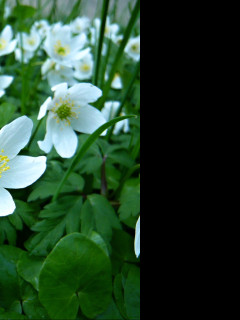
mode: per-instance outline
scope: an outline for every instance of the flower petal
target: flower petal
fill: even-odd
[[[20,151],[22,149],[26,146],[30,138],[33,125],[32,120],[25,116],[21,116],[23,117],[18,118],[2,128],[0,131],[0,151],[1,153],[3,149],[4,154],[8,156],[9,160],[15,157]]]
[[[70,158],[75,154],[77,147],[78,143],[78,139],[76,133],[74,132],[72,127],[61,121],[58,124],[56,120],[55,123],[53,127],[52,128],[52,140],[55,148],[58,154],[63,158]]]
[[[93,85],[89,83],[78,83],[70,88],[68,91],[68,92],[70,95],[71,100],[78,102],[84,103],[88,103],[92,102],[97,101],[100,96],[102,95],[102,91],[100,89]]]
[[[41,175],[45,172],[46,168],[46,157],[42,156],[38,157],[20,156],[16,156],[15,158],[9,161],[8,165],[10,168],[9,170],[5,171],[0,179],[0,187],[12,189],[19,189],[27,187],[32,184],[41,177]]]
[[[9,215],[13,213],[16,207],[12,197],[8,191],[3,188],[0,187],[0,217],[6,216]]]
[[[106,121],[102,113],[97,109],[89,105],[84,105],[79,108],[79,114],[78,118],[71,120],[71,124],[74,130],[84,133],[91,134],[102,125],[107,122]],[[104,134],[106,133],[105,131]]]

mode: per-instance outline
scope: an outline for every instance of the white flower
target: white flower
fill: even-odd
[[[54,145],[54,147],[59,155],[64,158],[69,158],[73,156],[76,151],[78,143],[78,138],[75,132],[76,131],[88,134],[92,133],[99,127],[105,123],[106,121],[101,112],[88,104],[95,101],[103,94],[101,90],[89,83],[79,83],[69,88],[68,87],[67,83],[62,83],[52,88],[54,95],[53,100],[50,96],[41,107],[38,117],[38,120],[42,119],[48,111],[46,134],[44,141],[40,141],[38,142],[40,149],[47,153],[49,153]]]
[[[14,51],[17,44],[17,40],[16,39],[12,40],[13,36],[13,32],[11,26],[7,25],[0,34],[0,56],[6,55],[11,53]]]
[[[6,189],[19,189],[24,188],[34,183],[44,172],[46,168],[46,157],[40,157],[18,156],[18,154],[22,148],[26,146],[30,138],[33,125],[32,120],[24,116],[23,116],[3,127],[0,131],[0,216],[6,216],[13,213],[15,209],[15,204],[11,195]]]
[[[48,21],[44,19],[37,21],[35,21],[31,29],[31,31],[35,31],[36,32],[40,35],[41,39],[42,39],[46,36],[48,31],[50,27]]]
[[[83,80],[90,79],[93,73],[93,67],[94,63],[92,54],[90,53],[88,53],[88,54],[78,61],[75,62],[73,66],[74,66],[75,71],[74,74],[75,78],[79,80]]]
[[[70,23],[70,27],[72,32],[78,34],[82,33],[83,32],[87,32],[87,31],[90,26],[90,19],[87,17],[78,17]]]
[[[22,37],[22,48],[26,51],[34,52],[39,46],[41,42],[41,39],[39,33],[34,30],[31,30],[30,34],[24,33],[19,33],[17,36],[19,46],[21,47],[21,35]]]
[[[118,101],[109,101],[105,103],[104,106],[101,111],[106,121],[109,121],[116,117],[118,111],[120,106],[120,102]],[[128,119],[126,119],[116,123],[116,124],[113,131],[114,134],[117,134],[122,130],[127,133],[130,129],[129,128],[129,123]],[[123,112],[122,111],[121,116],[123,116],[126,114]]]
[[[80,59],[90,50],[89,48],[85,50],[80,51],[86,43],[87,39],[85,32],[77,36],[73,37],[69,26],[56,25],[55,27],[48,32],[46,39],[44,43],[44,48],[47,53],[51,59],[58,63],[67,67],[72,67],[72,62]]]
[[[140,36],[136,36],[138,37],[131,38],[128,42],[126,46],[124,51],[133,59],[136,61],[138,61],[140,58]]]
[[[119,30],[119,25],[117,24],[112,24],[110,23],[110,19],[111,18],[107,17],[105,26],[104,35],[104,36],[113,40],[114,41],[117,36],[117,34]],[[95,18],[93,23],[95,27],[97,34],[98,36],[100,31],[101,25],[101,20],[99,18]]]
[[[140,254],[140,215],[139,217],[136,224],[135,233],[134,248],[137,259],[138,258]]]
[[[10,85],[12,82],[14,78],[12,76],[8,76],[4,75],[5,76],[0,76],[0,97],[1,97],[5,94],[5,90],[3,89],[5,89],[10,86]]]
[[[42,66],[41,70],[43,78],[43,79],[47,78],[49,86],[52,87],[56,85],[61,83],[66,82],[70,85],[74,85],[74,84],[78,83],[74,78],[74,71],[72,68],[61,65],[56,63],[52,60],[51,59],[47,59]]]

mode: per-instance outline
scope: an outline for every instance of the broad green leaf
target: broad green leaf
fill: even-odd
[[[20,258],[17,264],[17,269],[18,273],[24,280],[28,282],[37,290],[38,290],[39,278],[40,271],[44,261],[44,258],[38,257],[37,257],[30,255],[26,252],[24,252],[20,257]]]
[[[80,306],[82,313],[90,318],[94,318],[99,314],[104,312],[110,302],[111,296],[111,267],[109,259],[102,249],[92,241],[81,234],[77,233],[73,233],[60,240],[46,259],[41,270],[39,280],[39,297],[40,301],[46,309],[52,319],[75,319]]]

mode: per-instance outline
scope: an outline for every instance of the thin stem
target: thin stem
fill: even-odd
[[[97,129],[94,133],[90,135],[86,141],[79,149],[77,153],[73,159],[72,162],[65,173],[57,189],[55,194],[52,199],[52,202],[56,201],[63,187],[69,176],[74,169],[85,154],[90,147],[97,139],[103,132],[111,126],[120,121],[128,118],[137,117],[134,115],[128,115],[130,116],[125,116],[116,118],[104,124]]]
[[[38,123],[32,135],[28,144],[26,148],[30,149],[30,148],[35,137],[40,127],[43,120],[43,117]]]
[[[100,35],[95,34],[98,38],[98,44],[96,60],[94,70],[93,85],[94,83],[97,87],[98,80],[98,76],[100,67],[100,63],[102,51],[104,36],[106,23],[108,10],[110,0],[104,0],[104,1],[102,9],[101,20]]]

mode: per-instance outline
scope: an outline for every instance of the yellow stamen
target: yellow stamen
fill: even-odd
[[[71,125],[71,120],[74,118],[78,118],[78,112],[75,112],[74,109],[76,108],[74,104],[69,98],[64,100],[60,97],[58,102],[56,102],[54,107],[52,110],[55,114],[54,118],[56,119],[59,124],[60,121],[64,121],[66,125]]]
[[[7,156],[1,155],[5,152],[4,151],[2,148],[0,155],[0,178],[2,177],[2,173],[3,173],[10,169],[10,167],[8,166],[9,158]]]
[[[86,72],[88,72],[90,69],[90,65],[85,63],[82,65],[81,65],[80,69],[81,67],[81,71]]]
[[[7,43],[5,39],[1,38],[0,39],[0,50],[6,49],[5,48],[7,45]]]
[[[63,46],[60,40],[58,40],[54,46],[55,53],[56,53],[61,56],[65,57],[66,56],[70,53],[70,47],[67,45]]]

